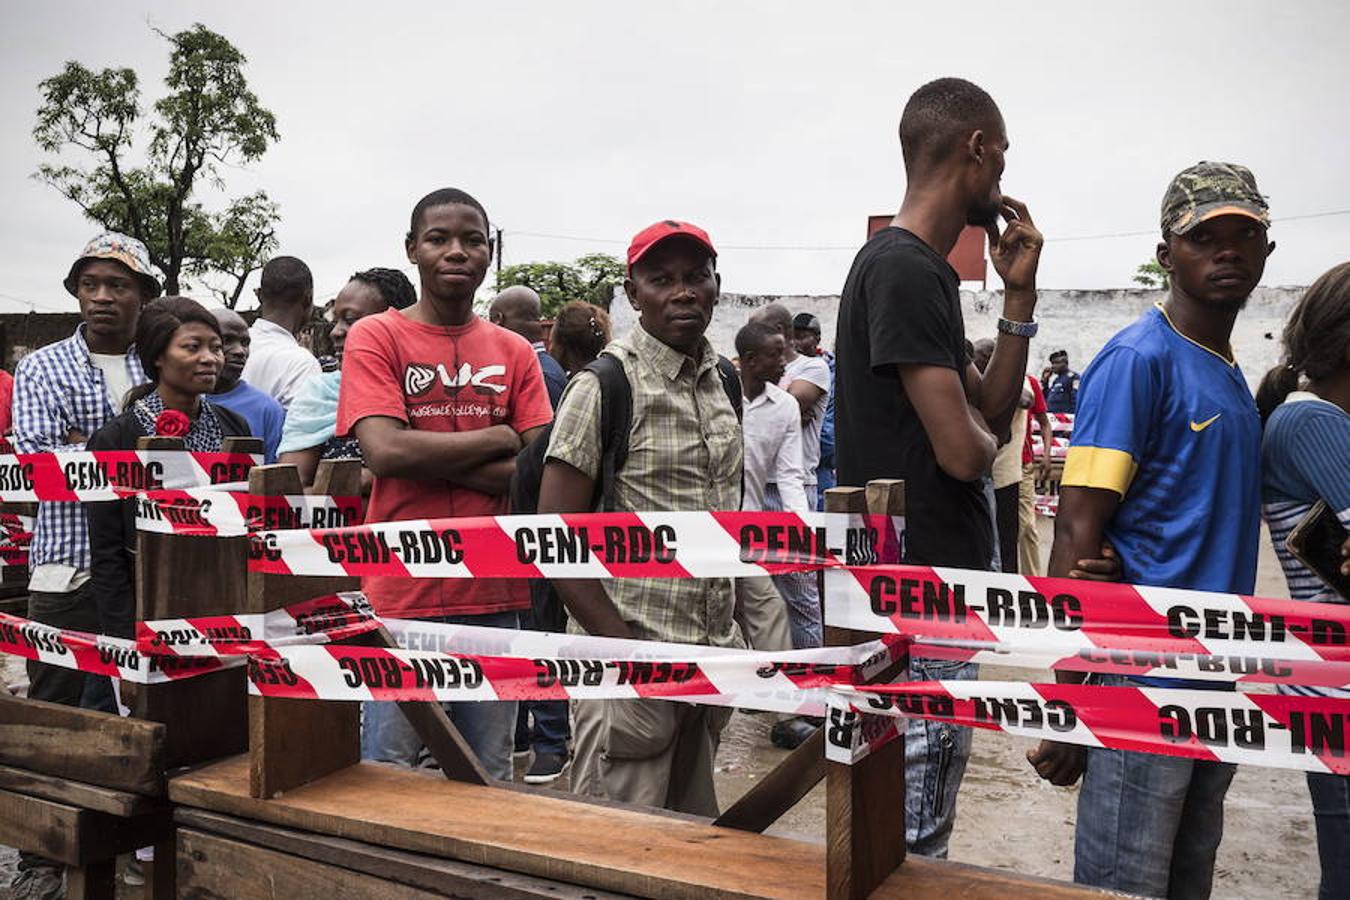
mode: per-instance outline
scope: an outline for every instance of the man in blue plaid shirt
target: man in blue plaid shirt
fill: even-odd
[[[14,444],[19,453],[83,451],[88,437],[123,409],[126,392],[147,379],[132,345],[142,305],[160,294],[146,247],[134,238],[107,232],[90,242],[72,266],[63,285],[77,299],[83,321],[71,337],[26,355],[17,366],[13,399]],[[80,503],[46,502],[40,504],[30,554],[31,573],[28,618],[63,628],[91,632],[99,631],[97,612],[89,592],[90,555],[85,514]],[[31,661],[27,664],[30,698],[116,712],[110,679]],[[15,898],[45,898],[61,895],[61,866],[30,854],[22,854],[12,887]]]

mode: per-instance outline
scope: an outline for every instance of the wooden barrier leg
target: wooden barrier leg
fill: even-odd
[[[827,897],[831,900],[860,900],[870,895],[905,859],[905,746],[903,726],[900,737],[851,766],[833,762],[826,762],[827,803],[826,807],[827,875]],[[827,490],[824,509],[834,512],[904,515],[903,481],[873,481],[867,489],[850,487]],[[865,633],[826,627],[825,644],[833,646],[850,645],[876,637]]]
[[[224,539],[144,532],[137,534],[136,584],[139,620],[230,614],[244,609],[246,537]],[[246,715],[247,685],[243,669],[233,669],[170,683],[138,686],[132,706],[134,716],[167,724],[166,766],[177,767],[243,752],[247,746]],[[183,450],[183,440],[176,438],[146,437],[137,442],[140,449]],[[262,452],[261,440],[250,438],[228,438],[223,449],[229,452]]]
[[[267,799],[360,761],[360,703],[248,696],[248,744],[250,756],[250,795]],[[260,613],[338,591],[358,589],[359,581],[353,578],[315,578],[249,573],[247,577],[247,612]],[[254,467],[249,476],[249,493],[261,496],[298,495],[304,492],[297,468],[288,464]],[[360,494],[360,463],[354,461],[340,466],[322,465],[315,487],[315,493],[352,496]]]
[[[114,900],[116,892],[116,858],[114,857],[80,866],[66,868],[66,900]]]
[[[250,770],[250,792],[253,797],[268,798],[360,762],[360,704],[346,701],[323,701],[249,696],[248,703]],[[406,702],[398,706],[447,778],[481,784],[493,782],[438,702]],[[260,613],[333,592],[359,589],[359,580],[351,578],[289,576],[248,573],[248,611]],[[352,496],[360,494],[361,465],[357,461],[321,462],[312,493],[331,496]],[[260,495],[300,494],[302,490],[298,472],[293,466],[276,465],[255,468],[250,474],[250,493]],[[363,640],[377,646],[395,646],[388,632],[383,629]]]
[[[173,900],[176,896],[177,843],[176,834],[172,833],[167,838],[154,844],[154,859],[143,864],[145,880],[143,897],[147,900]]]

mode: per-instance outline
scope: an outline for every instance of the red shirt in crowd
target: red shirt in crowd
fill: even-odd
[[[12,428],[12,405],[14,386],[14,377],[7,371],[0,368],[0,436],[8,435]]]
[[[521,433],[552,421],[551,407],[535,352],[522,337],[476,317],[463,326],[437,326],[408,320],[400,311],[394,309],[361,319],[346,339],[338,411],[337,434],[351,434],[357,421],[374,415],[395,418],[415,429],[449,433],[464,432],[504,424]],[[509,579],[418,579],[366,576],[362,586],[376,611],[387,616],[408,617],[475,615],[528,608],[528,583]],[[487,495],[446,481],[375,477],[365,520],[369,522],[507,514],[508,497]]]
[[[1024,465],[1035,462],[1035,458],[1032,448],[1032,428],[1033,422],[1037,416],[1047,412],[1047,407],[1042,389],[1037,379],[1029,375],[1026,379],[1031,388],[1033,396],[1032,403],[1028,410],[1022,455],[1022,461]],[[1047,441],[1052,436],[1046,436]]]

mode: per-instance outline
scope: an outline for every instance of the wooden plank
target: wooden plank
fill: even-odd
[[[171,811],[166,807],[159,811],[129,818],[118,817],[50,800],[7,791],[0,791],[0,843],[68,865],[77,866],[111,857],[154,842],[166,835],[172,826]]]
[[[46,775],[8,766],[0,765],[0,789],[22,793],[116,816],[127,817],[154,811],[162,807],[164,803],[142,795],[78,782],[61,777]]]
[[[84,783],[153,796],[164,794],[166,726],[43,701],[16,698],[0,689],[0,763],[43,775],[76,779]]]
[[[203,832],[181,830],[178,837],[181,862],[179,880],[182,900],[213,900],[227,896],[236,900],[331,900],[336,897],[345,900],[432,900],[446,895],[403,885],[335,866],[329,865]]]
[[[995,869],[918,856],[911,856],[870,895],[869,900],[915,900],[921,898],[949,898],[964,900],[1103,900],[1108,897],[1117,900],[1134,896],[1110,890],[1089,887]]]
[[[209,833],[320,863],[336,866],[415,888],[484,900],[523,900],[542,897],[564,900],[616,900],[629,896],[499,870],[395,850],[340,838],[318,835],[187,808],[180,808],[175,815],[180,829]]]
[[[696,900],[769,896],[819,898],[825,887],[820,852],[803,854],[800,842],[628,810],[574,802],[564,795],[546,796],[446,780],[425,772],[365,762],[266,801],[247,796],[246,759],[237,757],[178,777],[170,783],[170,795],[177,803],[304,830],[624,893]]]
[[[331,702],[250,696],[248,700],[248,743],[250,758],[250,788],[254,796],[268,798],[360,761],[360,704],[345,702]],[[302,577],[249,573],[247,577],[247,611],[265,612],[311,598],[358,587],[359,579]],[[298,470],[292,464],[256,467],[249,476],[249,493],[266,496],[304,493]],[[361,464],[353,460],[340,463],[323,462],[316,474],[316,494],[321,489],[333,495],[360,495]]]
[[[825,892],[825,850],[820,845],[651,814],[638,809],[615,809],[576,802],[562,794],[546,796],[448,781],[424,772],[365,762],[265,802],[247,795],[246,757],[218,762],[172,779],[169,797],[181,807],[190,807],[394,849],[452,859],[623,893],[674,898],[820,898]],[[890,876],[876,896],[894,900],[923,897],[958,897],[964,900],[1101,899],[1102,892],[987,869],[915,857]]]
[[[905,859],[905,789],[904,742],[903,735],[852,766],[827,761],[826,839],[827,851],[827,897],[831,900],[860,900],[871,894]],[[866,489],[838,488],[826,491],[826,511],[900,515],[904,513],[904,482],[888,480],[871,482]],[[845,629],[827,628],[825,638],[826,645],[850,645],[875,636]]]
[[[814,733],[721,814],[713,823],[718,826],[757,832],[762,832],[803,799],[826,775],[824,751],[824,728],[817,728]]]
[[[139,620],[227,614],[243,611],[248,543],[247,537],[219,538],[141,532],[137,536],[136,578]],[[247,746],[247,684],[244,669],[237,668],[171,683],[140,686],[132,706],[135,717],[172,724],[167,735],[167,764],[175,767],[243,752]],[[222,449],[235,452],[262,452],[262,442],[255,438],[226,438]],[[141,449],[182,449],[182,439],[149,437],[137,442]]]

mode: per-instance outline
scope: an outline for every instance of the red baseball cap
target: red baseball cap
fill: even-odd
[[[664,220],[653,224],[640,232],[632,239],[627,252],[627,263],[630,273],[633,266],[649,251],[659,243],[669,238],[680,236],[691,238],[705,248],[715,260],[717,253],[707,233],[700,228],[689,223],[672,220]]]

